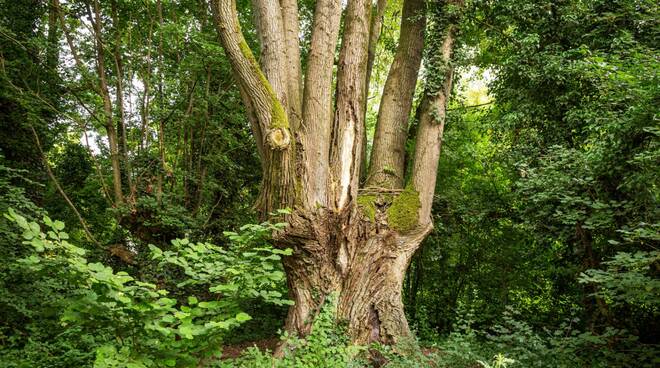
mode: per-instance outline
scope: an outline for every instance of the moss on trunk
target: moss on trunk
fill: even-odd
[[[421,205],[419,193],[410,186],[407,186],[405,190],[393,199],[392,204],[387,210],[388,225],[394,230],[400,233],[405,233],[414,229],[419,223],[419,209]]]
[[[373,222],[375,221],[376,209],[376,205],[375,203],[377,199],[377,195],[359,195],[357,198],[357,204],[362,210],[364,214],[368,218]]]

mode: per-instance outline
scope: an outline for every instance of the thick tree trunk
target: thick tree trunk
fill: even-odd
[[[325,211],[313,213],[296,213],[290,219],[290,227],[279,239],[279,245],[292,248],[295,253],[284,260],[290,292],[290,297],[296,304],[289,309],[286,324],[286,329],[304,335],[310,332],[311,323],[329,296],[335,295],[336,317],[339,322],[345,322],[352,341],[359,344],[367,344],[371,342],[396,343],[401,337],[410,336],[410,331],[404,312],[402,297],[402,288],[406,270],[415,251],[431,229],[431,225],[419,226],[402,234],[389,228],[386,218],[386,208],[390,205],[383,201],[382,207],[378,208],[373,221],[359,210],[344,216],[338,216]]]

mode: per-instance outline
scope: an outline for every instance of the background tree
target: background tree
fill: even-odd
[[[418,327],[430,335],[459,330],[465,310],[472,311],[474,328],[488,328],[501,322],[507,306],[520,312],[517,318],[539,328],[567,326],[601,336],[613,354],[636,350],[627,339],[639,339],[653,345],[657,340],[655,322],[658,304],[649,298],[657,278],[657,255],[658,136],[654,127],[657,113],[657,50],[651,41],[657,5],[646,2],[524,2],[475,2],[465,19],[462,37],[480,51],[465,50],[463,63],[479,65],[491,81],[488,89],[490,104],[478,107],[452,106],[438,181],[440,186],[434,204],[436,229],[424,250],[415,257],[407,281],[407,306]],[[581,357],[591,355],[598,348],[585,344]],[[483,103],[468,96],[464,104],[471,106]],[[626,291],[613,285],[626,283]]]

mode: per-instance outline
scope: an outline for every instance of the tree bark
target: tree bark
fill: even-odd
[[[300,44],[299,39],[300,31],[297,0],[280,0],[280,5],[282,9],[282,17],[284,32],[284,39],[286,59],[287,81],[288,113],[289,121],[295,131],[298,129],[302,118],[302,73],[300,57]]]
[[[289,230],[279,239],[279,246],[292,247],[294,254],[284,260],[291,298],[296,302],[289,311],[286,322],[287,329],[302,335],[309,333],[313,320],[328,296],[334,295],[337,320],[347,322],[348,332],[354,342],[360,344],[379,342],[390,344],[396,343],[400,338],[410,336],[410,331],[404,312],[402,297],[402,288],[406,270],[414,252],[431,229],[430,224],[419,226],[407,233],[397,233],[388,227],[384,210],[377,213],[375,223],[356,212],[350,217],[343,216],[296,213],[290,220]]]
[[[346,11],[345,26],[338,63],[336,97],[336,108],[332,133],[330,163],[332,179],[331,186],[334,190],[332,207],[338,211],[342,211],[348,204],[357,199],[362,145],[366,105],[366,78],[368,58],[369,34],[371,1],[365,0],[355,0],[349,2]]]
[[[419,218],[422,223],[432,223],[431,210],[436,181],[438,164],[446,116],[447,103],[451,91],[453,71],[452,66],[447,66],[444,71],[443,82],[439,91],[427,91],[421,103],[421,112],[416,141],[412,178],[412,185],[419,192],[421,206],[419,212]],[[453,49],[455,28],[453,27],[448,30],[441,47],[442,60],[448,65]]]
[[[404,180],[405,146],[408,130],[408,123],[423,52],[424,38],[424,31],[426,23],[424,0],[405,0],[403,7],[399,44],[384,87],[375,133],[374,144],[371,156],[369,172],[367,178],[367,185],[391,188],[402,188]]]
[[[285,48],[284,29],[282,14],[279,1],[271,0],[252,0],[256,20],[257,32],[261,46],[260,61],[261,70],[270,84],[276,96],[284,108],[286,109],[288,105],[287,90],[288,92],[288,75],[286,62],[288,60]]]
[[[303,198],[304,208],[312,208],[318,206],[328,207],[328,198],[326,189],[329,181],[329,165],[318,165],[329,162],[330,147],[333,119],[332,90],[334,58],[339,32],[341,13],[341,0],[319,0],[316,4],[306,76],[303,95],[303,116],[299,134],[301,143],[300,152],[303,170],[301,174],[304,182],[308,183]]]

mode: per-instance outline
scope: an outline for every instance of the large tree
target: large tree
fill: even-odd
[[[303,68],[300,53],[298,8],[295,0],[252,0],[252,7],[261,48],[258,61],[245,40],[239,24],[235,0],[210,0],[220,40],[230,63],[248,113],[262,162],[263,180],[257,207],[265,217],[274,210],[287,207],[293,210],[287,217],[288,229],[275,236],[279,246],[293,248],[293,255],[284,260],[291,298],[296,304],[290,308],[286,323],[287,330],[303,335],[307,333],[316,314],[329,295],[335,295],[336,318],[348,322],[348,332],[356,343],[382,342],[393,343],[410,333],[403,309],[401,294],[403,279],[412,255],[432,228],[431,211],[447,101],[451,91],[452,70],[450,64],[461,0],[404,0],[399,43],[383,90],[369,167],[365,167],[365,114],[369,75],[380,21],[371,17],[382,13],[383,0],[374,6],[371,0],[349,0],[344,8],[341,0],[317,0],[315,6],[308,57]],[[418,108],[416,130],[409,129],[414,94],[425,46],[427,57],[425,90]],[[406,155],[405,143],[409,135],[416,135],[413,155]],[[337,62],[334,52],[341,41]],[[360,172],[368,173],[365,180],[360,180]]]

